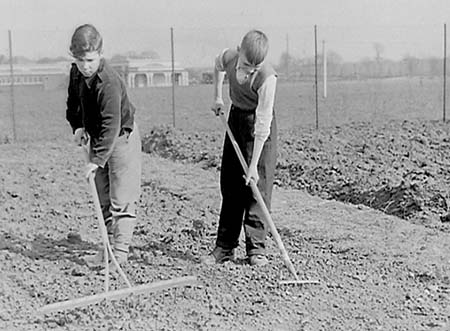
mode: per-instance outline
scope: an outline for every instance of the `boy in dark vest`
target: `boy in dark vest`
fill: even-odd
[[[224,109],[224,104],[222,96],[222,90],[225,73],[228,77],[229,83],[229,94],[232,103],[228,119],[228,123],[250,169],[246,177],[228,136],[225,137],[222,159],[220,179],[222,202],[215,249],[203,261],[207,263],[221,263],[234,259],[234,251],[238,244],[239,236],[243,225],[245,234],[247,258],[250,265],[264,265],[268,262],[266,257],[265,244],[267,233],[267,225],[263,217],[262,211],[253,195],[249,185],[250,180],[255,180],[268,208],[270,207],[277,153],[276,147],[277,137],[276,123],[273,109],[277,79],[276,72],[265,60],[268,50],[268,39],[262,31],[252,30],[245,35],[238,49],[225,49],[216,58],[214,73],[214,103],[211,110],[218,116]]]

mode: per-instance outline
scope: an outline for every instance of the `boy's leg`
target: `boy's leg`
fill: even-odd
[[[111,210],[114,222],[114,250],[117,255],[119,262],[126,262],[129,247],[132,241],[133,232],[136,222],[136,216],[137,206],[140,195],[141,167],[141,144],[139,132],[136,124],[128,138],[126,134],[119,137],[114,150],[109,161],[110,192],[111,206]]]
[[[111,236],[113,233],[113,229],[111,207],[110,197],[109,176],[109,168],[107,163],[104,168],[97,168],[95,178],[95,183],[99,199],[103,217],[105,224],[107,228],[108,236]]]
[[[265,255],[265,244],[268,228],[261,208],[252,193],[249,198],[244,220],[244,228],[246,239],[246,250],[249,257],[253,255]],[[259,180],[257,186],[268,209],[270,210],[273,185],[275,172],[277,152],[277,133],[276,120],[274,115],[271,127],[271,132],[264,145],[258,165]],[[247,144],[247,154],[250,161],[253,148],[253,141]]]
[[[97,168],[94,180],[102,212],[103,217],[107,231],[110,244],[113,245],[113,227],[112,214],[110,208],[111,208],[109,186],[109,170],[107,163],[104,168]],[[86,257],[85,261],[88,265],[93,266],[101,265],[104,260],[104,252],[103,247],[94,255]]]
[[[237,248],[242,225],[245,207],[245,198],[248,193],[249,188],[245,185],[245,181],[243,177],[244,173],[241,165],[237,157],[230,139],[226,134],[224,144],[221,167],[220,182],[222,197],[222,203],[219,221],[218,232],[216,246],[226,249],[232,249]],[[228,122],[230,128],[239,145],[240,140],[239,115],[231,110]]]

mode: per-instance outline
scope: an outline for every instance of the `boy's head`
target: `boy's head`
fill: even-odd
[[[72,36],[70,48],[70,52],[75,58],[84,56],[88,52],[97,51],[100,53],[102,52],[103,42],[102,38],[100,34],[94,26],[90,24],[85,24],[78,27],[74,32]]]
[[[70,51],[80,72],[86,77],[90,77],[95,74],[99,67],[102,54],[103,41],[101,35],[93,25],[89,24],[78,26],[74,32],[71,40]]]
[[[240,47],[240,51],[244,54],[248,63],[254,66],[260,65],[264,60],[268,52],[269,45],[267,36],[262,32],[258,30],[250,30],[243,38]]]
[[[265,58],[268,52],[268,39],[266,35],[262,32],[257,30],[251,30],[244,36],[240,46],[238,47],[239,55],[236,70],[236,77],[239,84],[242,84],[249,80],[250,77],[260,69],[261,65]]]

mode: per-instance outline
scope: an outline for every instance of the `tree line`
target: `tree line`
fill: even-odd
[[[53,63],[73,61],[71,58],[62,56],[52,57],[44,57],[34,60],[24,56],[19,55],[13,57],[12,60],[13,64],[48,64]],[[127,59],[149,59],[156,60],[161,58],[158,53],[151,50],[149,51],[136,52],[132,51],[121,54],[114,54],[109,60],[119,62]],[[0,65],[10,64],[9,56],[4,55],[0,53]]]
[[[374,58],[367,57],[355,62],[344,61],[340,55],[332,50],[328,51],[326,58],[327,62],[327,76],[331,79],[359,79],[378,78],[409,77],[418,76],[423,77],[429,76],[431,77],[443,75],[443,59],[436,57],[419,58],[410,55],[406,55],[401,59],[396,61],[388,59],[382,57],[380,49],[376,48],[376,54]],[[298,80],[313,79],[315,76],[315,58],[311,57],[301,58],[292,56],[287,53],[283,53],[276,68],[281,79],[288,80]],[[323,58],[321,56],[317,58],[319,75],[322,75],[323,69]]]

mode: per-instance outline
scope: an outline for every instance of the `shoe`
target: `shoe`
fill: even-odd
[[[252,266],[262,266],[267,264],[268,262],[267,256],[259,254],[255,254],[248,257],[249,264]]]
[[[94,256],[88,256],[84,258],[85,263],[89,266],[87,267],[93,268],[104,267],[105,260],[104,255],[104,249],[100,249]],[[127,262],[128,258],[128,252],[122,250],[114,249],[113,247],[113,253],[119,265],[121,265]],[[109,266],[115,268],[115,266],[110,257],[109,260]]]
[[[84,258],[84,260],[89,267],[97,267],[103,264],[104,262],[104,247],[102,246],[96,254],[92,256],[88,256]],[[111,246],[113,246],[114,242],[113,236],[112,235],[108,235],[108,238]]]
[[[90,267],[97,267],[103,264],[104,262],[104,249],[100,249],[96,254],[92,256],[88,256],[84,258],[85,263]]]
[[[225,249],[221,247],[217,246],[216,246],[212,252],[206,256],[201,258],[201,262],[205,264],[220,264],[224,263],[228,261],[233,261],[234,259],[234,249]]]
[[[121,250],[117,249],[113,249],[114,257],[115,257],[117,261],[120,265],[126,263],[128,259],[128,251]]]
[[[114,257],[115,257],[118,264],[122,267],[122,265],[126,263],[128,259],[128,252],[121,250],[114,250],[113,248]],[[117,267],[115,263],[110,258],[109,261],[108,265],[109,269],[109,272],[115,272],[117,271]],[[104,275],[106,270],[107,269],[103,266],[98,272],[99,275]]]

